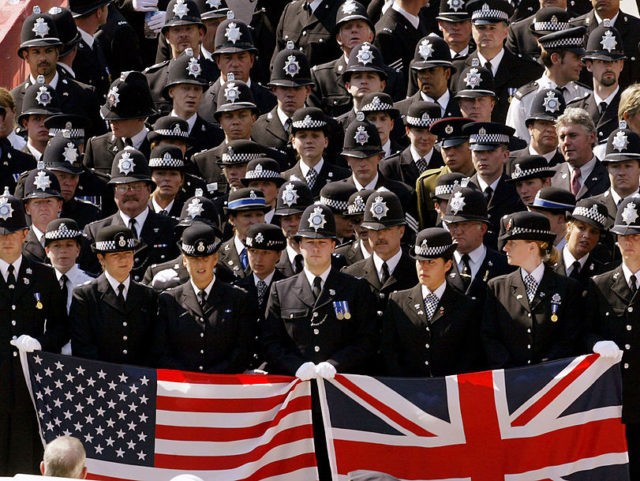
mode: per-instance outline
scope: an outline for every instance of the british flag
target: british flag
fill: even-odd
[[[322,382],[319,390],[334,481],[347,479],[347,473],[361,469],[384,472],[403,480],[474,481],[625,481],[629,479],[624,427],[621,422],[621,383],[618,365],[595,354],[522,368],[490,371],[429,379],[374,378],[354,375],[337,375],[334,380]]]

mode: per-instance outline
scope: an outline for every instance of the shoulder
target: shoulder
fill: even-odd
[[[165,60],[165,61],[157,63],[148,67],[144,69],[143,73],[146,74],[151,74],[157,72],[161,70],[169,64],[170,60]]]
[[[535,81],[527,84],[519,88],[516,93],[515,96],[516,99],[520,100],[525,96],[532,93],[537,91],[539,86],[537,81]]]
[[[343,268],[341,272],[357,278],[363,275],[363,271],[369,259],[363,259],[354,263]],[[348,245],[347,248],[352,246]]]

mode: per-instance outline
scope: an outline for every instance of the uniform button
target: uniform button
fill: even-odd
[[[527,345],[527,349],[531,349],[531,345],[529,345],[531,344]]]
[[[531,313],[528,313],[527,315],[530,319],[531,317]]]
[[[200,335],[201,339],[202,338],[204,337],[204,333],[201,332]]]
[[[127,321],[123,322],[123,326],[126,327],[127,326],[127,322],[125,322]]]
[[[134,278],[135,281],[140,281],[140,277],[139,275],[135,275]]]
[[[16,326],[16,321],[14,320],[12,320],[11,323],[12,326]]]
[[[321,37],[319,40],[319,43],[323,43],[323,39]]]
[[[315,352],[319,352],[320,351],[320,347],[319,346],[315,346],[314,348]]]
[[[200,351],[201,354],[204,354],[204,350],[202,348]]]
[[[527,328],[527,333],[531,333],[531,329],[529,328]]]
[[[13,357],[17,357],[18,353],[14,351],[13,353]]]
[[[380,291],[379,296],[382,300],[383,299],[385,298],[385,293],[381,292]]]
[[[128,355],[128,351],[125,349],[121,352],[126,355],[127,353]]]
[[[625,350],[630,350],[631,348],[630,344],[625,344]]]
[[[305,31],[303,31],[302,34],[304,36],[306,36],[307,32]]]
[[[624,369],[628,369],[629,368],[629,364],[628,363],[624,363],[623,367]]]
[[[318,329],[314,329],[314,331],[313,331],[315,335],[318,335],[319,334],[319,330]]]
[[[609,316],[610,314],[608,310],[605,314],[605,316]]]
[[[377,315],[378,317],[382,317],[383,315],[383,311],[377,311]]]
[[[160,259],[164,259],[165,257],[165,256],[163,253],[160,257],[162,258]]]
[[[627,310],[629,311],[627,312],[633,312],[633,307],[629,306]]]
[[[139,258],[135,257],[137,258],[134,258],[134,262],[139,262]]]
[[[12,305],[11,308],[12,310],[16,310],[16,305]]]
[[[256,335],[254,338],[256,340],[260,339],[258,338],[260,337]]]
[[[428,348],[426,349],[430,348],[430,346],[427,342],[427,344],[425,344],[425,348]]]
[[[203,366],[199,366],[198,368],[201,372],[203,370]]]
[[[121,338],[125,341],[127,341],[128,337],[128,335],[127,337],[126,335]]]
[[[531,364],[531,360],[529,360],[528,359],[527,364]]]
[[[425,361],[425,365],[428,366],[429,365],[429,361]]]
[[[16,334],[15,336],[14,334],[12,337],[12,340],[16,340],[17,338]]]
[[[626,329],[629,331],[633,330],[632,329],[632,326],[630,325],[626,325]]]
[[[316,317],[318,317],[318,313],[316,312],[314,312],[313,315],[314,319]]]

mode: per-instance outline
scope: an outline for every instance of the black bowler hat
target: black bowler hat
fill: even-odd
[[[48,223],[44,237],[45,246],[49,245],[52,242],[58,240],[74,240],[78,241],[82,238],[83,233],[74,219],[66,218],[58,218]]]
[[[415,245],[411,253],[411,257],[417,260],[435,259],[438,258],[450,259],[456,249],[456,244],[454,243],[450,233],[443,228],[437,227],[432,227],[420,231],[417,235]]]
[[[469,183],[469,178],[463,174],[455,172],[440,175],[437,179],[432,198],[436,200],[449,200],[454,191],[459,188],[474,185]]]
[[[85,135],[85,128],[89,120],[85,117],[80,115],[61,113],[52,115],[45,119],[44,124],[49,131],[49,136],[54,137],[59,134],[67,138],[77,142],[84,143]]]
[[[178,226],[182,227],[186,227],[197,221],[207,223],[217,228],[220,224],[220,217],[217,209],[214,203],[209,199],[200,195],[196,195],[186,200],[182,208],[179,221]]]
[[[219,249],[222,243],[219,233],[214,227],[206,223],[200,222],[195,222],[183,231],[178,246],[183,254],[190,257],[205,257],[216,253]]]
[[[354,192],[349,198],[347,204],[347,208],[343,215],[348,217],[363,216],[365,211],[367,201],[370,195],[377,191],[370,189],[364,189],[359,191]]]
[[[28,229],[23,203],[17,198],[9,193],[8,187],[5,187],[5,191],[0,197],[0,235],[6,235],[22,229]]]
[[[371,230],[383,230],[392,227],[406,224],[405,213],[400,200],[396,194],[387,190],[378,190],[369,196],[366,202],[363,218],[362,227]]]
[[[59,38],[63,45],[61,48],[60,55],[62,57],[68,54],[81,40],[81,35],[77,27],[71,11],[67,8],[57,6],[53,6],[48,12],[53,19],[58,32]]]
[[[295,87],[309,85],[315,84],[311,78],[309,62],[306,56],[302,51],[295,49],[292,41],[288,41],[285,49],[281,50],[273,60],[269,86]]]
[[[448,223],[454,223],[470,221],[476,221],[489,223],[487,211],[487,202],[482,191],[468,187],[458,187],[453,192],[449,199],[443,220]]]
[[[636,133],[626,128],[626,122],[620,121],[620,128],[613,131],[608,137],[606,149],[606,154],[602,162],[607,163],[613,163],[628,160],[636,160],[640,162],[640,136]]]
[[[321,109],[314,107],[303,107],[295,111],[291,119],[291,132],[294,133],[300,130],[323,130],[326,134],[327,121],[327,117]]]
[[[96,236],[95,242],[90,246],[93,252],[102,254],[119,252],[134,251],[139,244],[139,240],[135,238],[131,230],[125,226],[115,225],[110,225],[99,230]]]
[[[494,150],[500,145],[508,145],[512,135],[516,132],[514,129],[505,125],[495,122],[473,122],[463,127],[463,133],[469,134],[470,150]]]
[[[541,179],[553,177],[555,175],[555,171],[548,164],[544,157],[536,155],[529,155],[516,158],[513,163],[513,167],[511,177],[507,182],[517,182],[525,180],[539,178]]]
[[[536,120],[543,120],[553,122],[563,113],[566,107],[566,103],[563,94],[557,89],[542,89],[534,95],[528,117],[524,120],[527,127],[530,123]]]
[[[63,136],[57,136],[49,140],[41,159],[45,166],[45,169],[52,171],[60,171],[75,175],[80,175],[84,170],[82,164],[82,156],[75,142],[70,139]]]
[[[437,15],[436,20],[441,20],[449,22],[460,22],[470,20],[471,17],[466,8],[466,4],[465,0],[440,0],[438,17]]]
[[[376,126],[365,120],[364,112],[357,112],[356,120],[350,123],[345,132],[343,147],[341,154],[349,157],[364,158],[383,153],[382,146]]]
[[[154,113],[154,105],[147,79],[144,74],[134,71],[122,73],[119,78],[113,81],[107,94],[106,100],[105,104],[101,106],[100,113],[105,120],[121,120],[148,117]]]
[[[349,197],[357,190],[354,185],[344,182],[331,182],[322,187],[319,194],[319,202],[324,205],[330,208],[334,214],[342,215],[347,209]]]
[[[382,79],[386,79],[387,75],[384,68],[385,64],[381,53],[377,47],[368,42],[364,42],[355,46],[350,53],[346,69],[343,71],[342,76],[345,82],[349,82],[353,72],[375,72],[379,74]]]
[[[22,59],[24,50],[31,47],[45,47],[50,46],[59,47],[63,46],[58,33],[54,20],[51,15],[41,12],[40,7],[35,6],[31,15],[25,19],[22,25],[21,32],[21,42],[18,51],[18,56]]]
[[[264,250],[281,251],[285,249],[287,244],[287,241],[280,227],[272,224],[261,223],[259,224],[254,224],[248,228],[245,242],[246,248],[251,248]]]
[[[583,25],[562,30],[560,30],[544,35],[538,38],[538,42],[542,48],[548,51],[572,51],[578,55],[582,55],[585,53],[584,46],[584,36],[586,29]]]
[[[233,213],[243,211],[259,210],[266,213],[272,208],[266,204],[264,195],[260,190],[252,188],[240,188],[229,193],[227,204],[224,209],[225,213]]]
[[[197,0],[197,2],[201,15],[200,14],[202,21],[206,20],[222,18],[226,18],[228,11],[230,10],[227,4],[226,0]]]
[[[529,30],[537,36],[541,36],[562,30],[566,30],[571,28],[570,20],[570,16],[565,9],[557,7],[543,7],[534,14],[533,20],[529,26]]]
[[[618,235],[635,235],[640,233],[640,215],[638,212],[638,208],[640,208],[640,196],[634,195],[622,201],[618,206],[615,222],[610,231]]]
[[[304,209],[314,203],[313,194],[306,183],[298,180],[291,180],[286,182],[279,188],[276,206],[274,215],[279,216],[286,216],[294,214],[302,213]]]
[[[553,187],[544,187],[538,191],[532,203],[528,204],[529,208],[540,210],[544,210],[557,213],[570,213],[575,208],[576,202],[575,196],[567,190],[551,186]]]
[[[108,183],[109,185],[131,183],[144,181],[152,185],[155,185],[151,179],[151,174],[147,159],[140,151],[132,148],[125,148],[117,153],[114,158],[111,171],[111,178]]]
[[[168,28],[175,26],[190,25],[197,25],[203,29],[205,29],[204,25],[200,16],[200,11],[197,3],[193,0],[172,0],[167,4],[165,22],[161,30],[164,35]]]
[[[173,145],[167,144],[154,147],[150,154],[148,165],[150,169],[163,169],[183,171],[185,167],[184,157],[181,149]]]
[[[456,70],[453,66],[451,59],[451,53],[448,44],[441,38],[434,34],[430,34],[419,41],[416,45],[413,59],[409,66],[414,70],[421,70],[436,67],[446,67],[452,69],[452,74]]]
[[[40,168],[29,171],[24,182],[24,191],[22,200],[27,201],[33,199],[55,198],[62,199],[60,186],[56,176],[50,173],[43,168]],[[41,166],[44,167],[44,163],[40,162]]]
[[[68,0],[69,8],[75,18],[84,16],[96,10],[104,5],[110,4],[112,0]]]
[[[328,206],[321,204],[314,204],[307,207],[303,213],[300,222],[298,231],[295,236],[298,241],[300,238],[321,239],[336,239],[336,227],[334,215],[332,211]]]
[[[624,50],[623,41],[622,37],[619,31],[614,27],[609,19],[604,19],[589,35],[587,43],[587,49],[586,53],[583,57],[583,61],[588,59],[593,60],[614,61],[626,58]]]
[[[410,104],[407,114],[404,118],[404,122],[407,127],[429,129],[431,125],[439,120],[441,120],[442,116],[440,105],[434,102],[417,101]]]
[[[495,82],[492,73],[487,69],[480,66],[477,59],[472,59],[472,66],[462,71],[456,83],[456,94],[454,98],[474,98],[486,96],[497,97],[495,93]]]
[[[387,112],[393,120],[399,117],[399,110],[394,107],[392,98],[389,94],[382,92],[373,92],[366,94],[362,97],[360,110],[366,114],[380,112]]]
[[[165,99],[171,100],[169,91],[173,85],[186,84],[200,86],[203,91],[208,87],[208,82],[203,76],[203,68],[200,60],[194,57],[192,48],[187,48],[178,58],[171,60],[169,64],[167,77],[165,85],[162,90],[162,94]]]
[[[35,84],[29,86],[25,91],[22,106],[22,110],[18,118],[18,123],[22,123],[22,120],[26,120],[29,115],[45,115],[49,116],[60,112],[56,91],[49,85],[45,84],[44,76],[39,75]]]
[[[236,19],[231,9],[227,15],[227,19],[222,22],[217,28],[214,42],[215,48],[213,55],[238,53],[248,51],[256,54],[258,51],[254,44],[250,27],[245,23]]]
[[[509,19],[513,14],[513,8],[506,0],[475,0],[467,4],[467,10],[470,11],[472,24],[479,25],[491,24],[501,22],[509,23]]]
[[[464,117],[446,117],[433,123],[430,128],[430,132],[438,137],[438,142],[441,144],[442,148],[450,148],[464,143],[469,141],[469,136],[463,133],[462,128],[465,125],[472,122],[472,120]]]
[[[179,117],[171,116],[164,116],[157,119],[153,125],[153,129],[147,135],[147,140],[151,143],[162,140],[179,140],[189,144],[190,140],[187,121]]]
[[[275,183],[278,188],[285,182],[285,179],[281,176],[279,163],[275,160],[267,157],[261,157],[252,160],[248,163],[245,175],[241,180],[243,185],[247,186],[254,181],[270,181]]]
[[[579,220],[595,227],[601,231],[607,230],[607,226],[611,223],[607,207],[602,203],[592,198],[587,198],[577,202],[576,206],[572,212],[568,217],[574,220]]]
[[[222,153],[219,163],[221,165],[234,165],[247,164],[252,160],[265,156],[265,151],[262,146],[253,141],[241,139],[243,140],[238,140],[230,141]]]
[[[361,3],[355,0],[346,0],[340,7],[336,15],[335,28],[335,33],[338,33],[342,25],[350,21],[359,20],[366,22],[374,33],[375,31],[375,27],[368,16],[366,7]]]
[[[217,108],[214,114],[215,119],[218,121],[222,113],[240,110],[244,109],[248,109],[252,111],[257,115],[259,114],[254,98],[249,86],[244,82],[236,79],[231,72],[227,76],[227,81],[223,87],[221,87],[217,97]]]
[[[550,221],[545,215],[537,212],[522,211],[505,216],[503,220],[504,232],[499,238],[500,241],[517,240],[539,241],[548,243],[550,247],[553,245],[556,235],[550,228]]]

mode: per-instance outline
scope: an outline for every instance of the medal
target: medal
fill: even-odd
[[[42,305],[40,293],[37,292],[33,294],[36,300],[36,309],[41,310],[43,307],[43,303]]]
[[[348,320],[351,318],[351,314],[349,308],[348,302],[346,301],[342,301],[342,302],[344,306],[344,317],[347,321]]]
[[[341,320],[345,317],[343,304],[342,301],[334,301],[333,303],[334,311],[335,315],[338,320]]]
[[[551,315],[551,320],[552,322],[556,322],[558,321],[558,317],[555,313]]]
[[[561,299],[560,294],[556,293],[552,295],[551,304],[551,309],[552,313],[550,319],[554,323],[558,321],[558,319],[559,319],[557,314],[559,306],[562,303]]]

